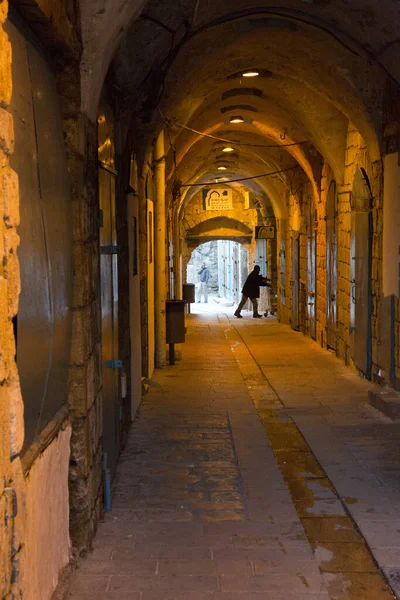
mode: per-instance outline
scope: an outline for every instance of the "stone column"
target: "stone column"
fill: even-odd
[[[154,238],[155,246],[154,250],[155,258],[155,361],[156,367],[163,367],[166,363],[166,300],[167,278],[166,245],[166,220],[165,197],[166,184],[165,181],[165,157],[164,132],[162,131],[157,139],[155,149],[155,186],[156,190],[155,213],[155,233]]]
[[[174,209],[173,216],[173,235],[174,257],[175,284],[175,299],[182,299],[182,259],[180,235],[179,211]]]

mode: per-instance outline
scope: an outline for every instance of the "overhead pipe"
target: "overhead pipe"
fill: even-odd
[[[166,166],[164,132],[162,130],[157,139],[155,147],[155,216],[154,243],[155,275],[155,365],[160,368],[166,366],[166,307],[167,273],[166,232],[166,183],[165,172]]]

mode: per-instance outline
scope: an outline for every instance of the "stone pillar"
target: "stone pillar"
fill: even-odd
[[[166,243],[166,220],[165,197],[166,184],[165,181],[165,157],[164,132],[162,131],[157,139],[155,149],[155,186],[156,190],[155,213],[155,233],[154,238],[155,246],[154,250],[155,258],[155,361],[156,367],[163,367],[166,363],[166,300],[167,278]]]
[[[383,224],[383,294],[387,296],[391,295],[400,296],[400,278],[399,274],[400,270],[399,266],[400,262],[399,250],[400,246],[400,202],[399,198],[400,186],[400,177],[399,154],[397,151],[384,157],[384,201]]]
[[[180,231],[179,214],[178,210],[174,210],[173,215],[173,235],[174,257],[175,285],[175,299],[182,299],[182,255],[181,248]]]
[[[101,383],[101,328],[99,235],[98,208],[97,125],[80,111],[80,92],[76,83],[79,79],[79,64],[70,64],[58,75],[58,86],[60,94],[66,151],[71,181],[71,196],[74,274],[72,308],[73,330],[70,365],[68,402],[72,428],[69,480],[70,504],[70,534],[75,554],[80,554],[90,548],[100,514],[102,502],[102,410]]]

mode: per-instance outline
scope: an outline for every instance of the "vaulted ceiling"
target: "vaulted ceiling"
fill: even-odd
[[[381,3],[372,1],[314,0],[276,1],[272,7],[263,2],[254,0],[250,8],[244,0],[174,0],[153,0],[145,4],[139,17],[130,26],[125,22],[123,35],[112,62],[110,75],[121,92],[125,107],[135,115],[142,143],[150,143],[161,128],[167,124],[168,154],[168,179],[171,183],[177,176],[184,184],[213,181],[222,175],[232,180],[283,170],[284,174],[256,179],[247,184],[254,192],[266,197],[277,210],[280,183],[285,182],[295,167],[302,170],[315,188],[322,157],[330,165],[338,182],[342,180],[347,129],[350,121],[359,131],[367,143],[372,161],[380,158],[383,94],[387,80],[400,78],[400,66],[390,58],[398,43],[395,22],[399,23],[400,9],[397,2],[385,2],[384,12]],[[260,75],[247,78],[242,75],[248,69],[255,69]],[[229,123],[232,116],[241,116],[245,122],[235,124]],[[233,147],[233,153],[222,154],[224,144]],[[226,165],[226,171],[217,170]]]

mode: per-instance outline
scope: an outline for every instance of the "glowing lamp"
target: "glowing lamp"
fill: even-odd
[[[254,69],[252,69],[250,70],[244,71],[242,74],[243,77],[247,77],[252,78],[250,77],[255,77],[259,76],[260,72]]]
[[[245,122],[242,116],[233,116],[229,118],[229,123],[233,124],[237,124]]]

